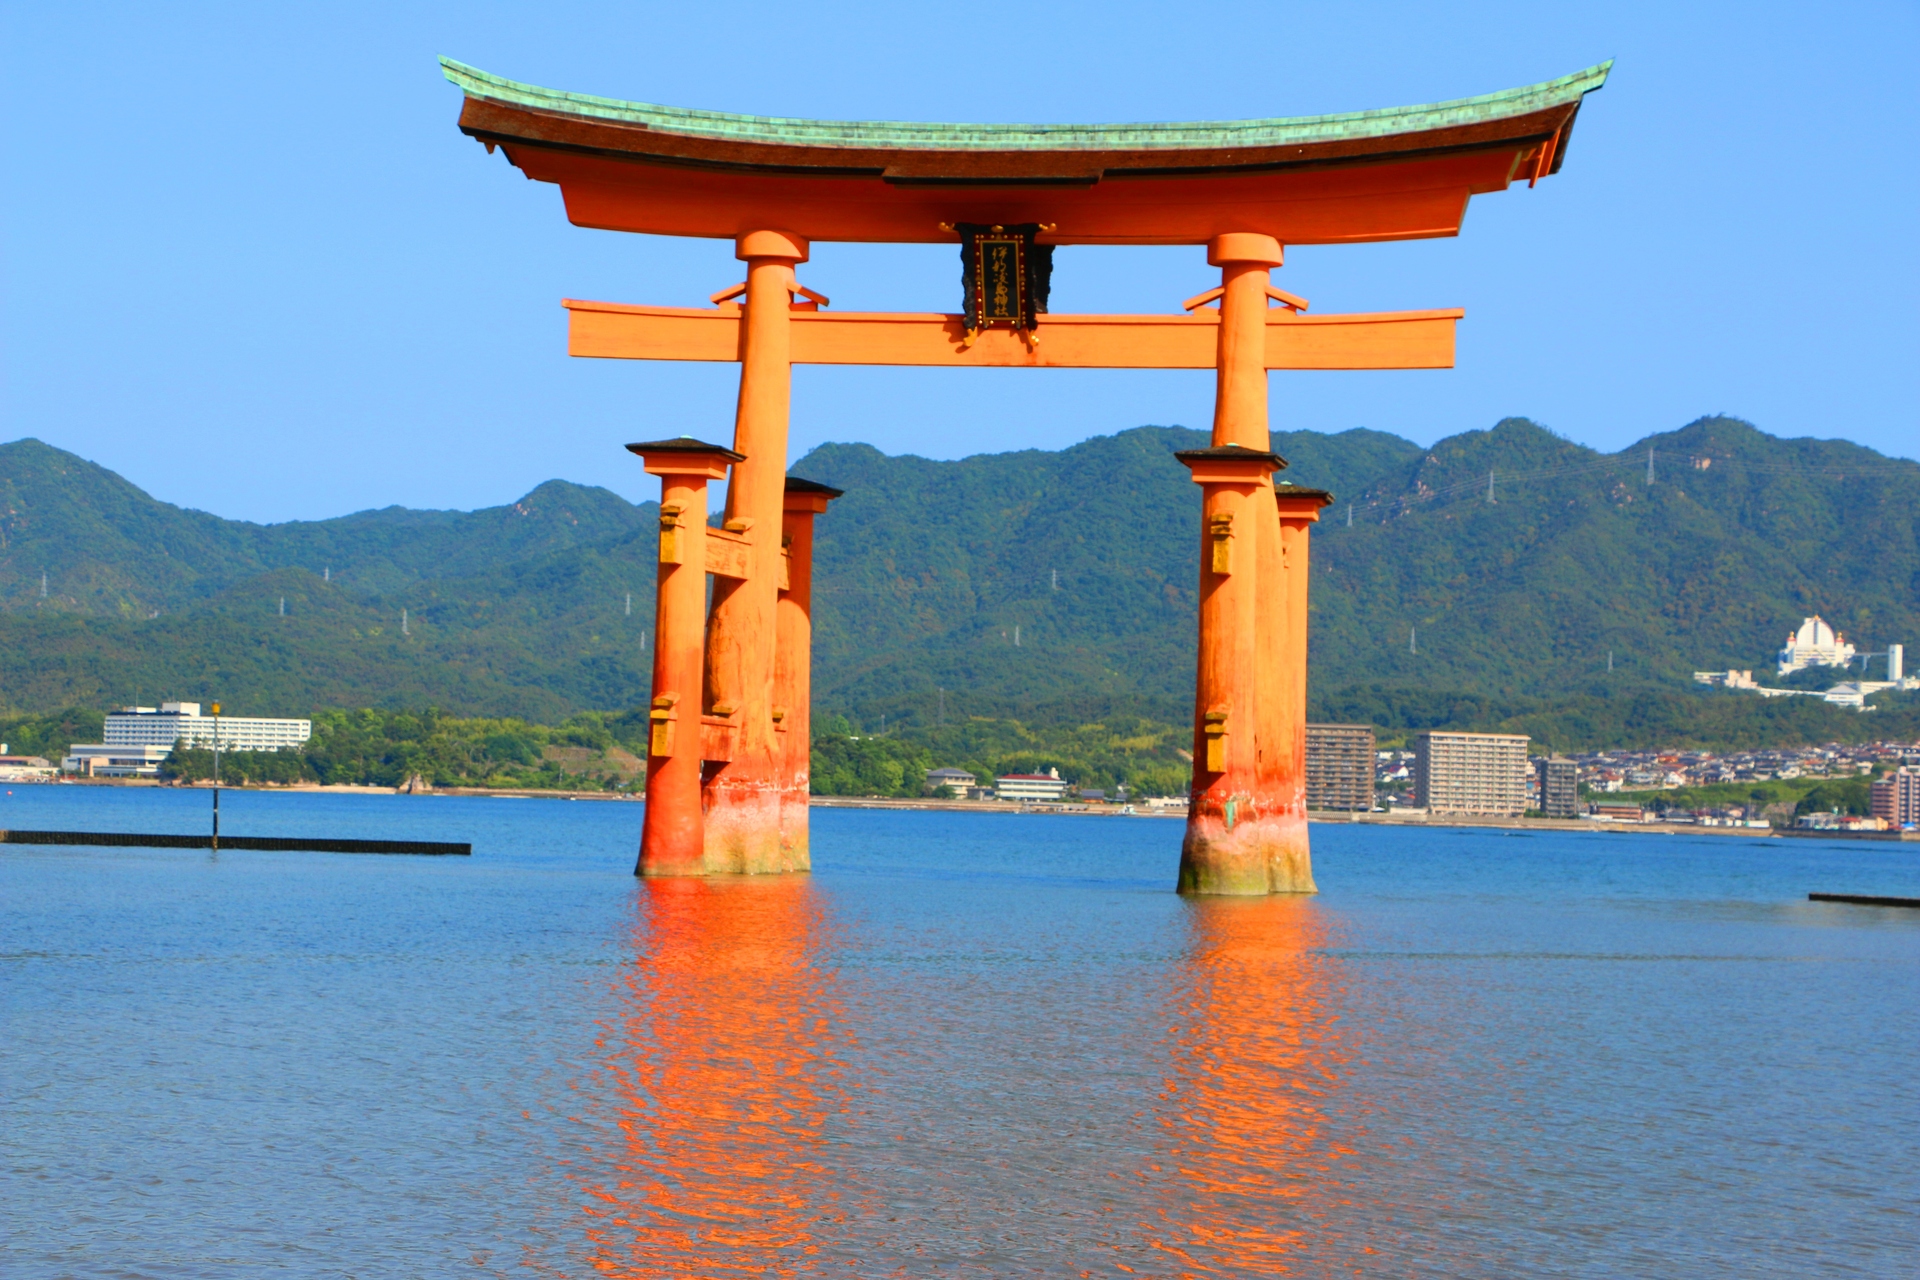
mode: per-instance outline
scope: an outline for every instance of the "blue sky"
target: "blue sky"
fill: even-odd
[[[628,236],[570,227],[554,187],[531,183],[454,128],[460,97],[436,70],[442,53],[509,77],[581,92],[735,111],[841,118],[1088,122],[1290,115],[1426,102],[1528,84],[1617,57],[1613,80],[1585,106],[1561,176],[1475,200],[1458,240],[1296,249],[1277,282],[1327,311],[1465,306],[1455,371],[1273,375],[1275,428],[1391,430],[1424,443],[1520,414],[1602,449],[1722,411],[1784,436],[1846,437],[1906,457],[1920,456],[1920,307],[1915,307],[1920,13],[1913,4],[1049,4],[1000,11],[1023,33],[1019,64],[992,68],[1003,47],[970,42],[965,7],[838,3],[791,4],[47,5],[5,7],[4,412],[0,440],[32,435],[107,465],[166,500],[251,520],[310,519],[385,504],[460,508],[504,503],[552,476],[650,495],[621,441],[680,432],[728,438],[735,368],[568,360],[560,297],[690,305],[741,277],[728,243]],[[805,369],[796,372],[792,455],[831,439],[938,457],[1069,443],[1145,423],[1208,424],[1213,380],[1206,372]],[[1058,311],[1164,311],[1215,281],[1199,249],[1064,249],[1052,303]],[[802,278],[848,309],[956,310],[952,247],[819,245]]]

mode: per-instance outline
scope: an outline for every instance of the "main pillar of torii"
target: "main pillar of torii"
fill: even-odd
[[[1269,447],[1266,376],[1270,370],[1451,368],[1458,310],[1305,316],[1306,302],[1272,286],[1286,246],[1456,236],[1470,198],[1558,173],[1583,96],[1604,84],[1610,63],[1529,87],[1421,107],[1293,119],[1103,126],[935,125],[750,117],[556,93],[443,60],[444,72],[465,94],[460,127],[536,179],[559,184],[574,223],[618,231],[732,239],[748,277],[701,309],[569,301],[571,354],[595,357],[739,362],[741,377],[733,449],[639,449],[691,513],[693,480],[731,470],[722,526],[663,531],[661,607],[673,613],[677,655],[704,638],[699,691],[677,664],[668,689],[657,658],[653,714],[672,750],[649,754],[655,786],[639,870],[652,875],[805,870],[806,626],[811,518],[833,493],[784,476],[792,365],[808,363],[952,367],[1213,368],[1218,381],[1211,447],[1180,455],[1201,490],[1200,594],[1192,804],[1178,882],[1184,892],[1231,894],[1313,891],[1304,809],[1308,533],[1328,495],[1271,479],[1285,464]],[[968,279],[965,313],[834,313],[794,276],[816,241],[962,244]],[[1203,245],[1222,282],[1173,315],[1060,315],[1045,307],[1053,245]],[[691,613],[695,579],[664,573],[668,533],[706,545],[697,580],[715,579],[710,617]],[[689,811],[690,777],[701,784],[697,822],[667,821]]]

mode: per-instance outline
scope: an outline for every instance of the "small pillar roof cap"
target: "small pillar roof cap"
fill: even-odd
[[[685,454],[718,455],[731,462],[739,462],[745,460],[745,455],[719,445],[705,442],[689,436],[681,436],[672,439],[630,443],[624,448],[637,455],[658,454],[662,455]]]
[[[1275,481],[1275,491],[1278,498],[1293,498],[1317,499],[1319,506],[1324,507],[1331,504],[1335,499],[1328,490],[1294,485],[1291,481]]]
[[[844,490],[795,476],[790,475],[785,478],[785,493],[817,494],[832,500],[843,496]]]
[[[1193,450],[1176,451],[1175,458],[1190,466],[1196,463],[1241,462],[1269,462],[1276,470],[1289,466],[1284,458],[1273,452],[1254,449],[1239,445],[1225,445]]]

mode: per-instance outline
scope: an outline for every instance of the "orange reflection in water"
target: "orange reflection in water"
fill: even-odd
[[[1327,960],[1312,952],[1325,943],[1325,916],[1310,898],[1192,900],[1190,950],[1178,973],[1167,1042],[1169,1070],[1157,1107],[1165,1161],[1142,1172],[1161,1191],[1157,1220],[1147,1225],[1148,1242],[1182,1275],[1280,1275],[1304,1268],[1325,1273],[1347,1249],[1329,1235],[1327,1201],[1342,1194],[1337,1162],[1354,1153],[1329,1132],[1332,1095],[1341,1087],[1345,1065],[1352,1056]]]
[[[594,1092],[609,1121],[601,1145],[574,1163],[586,1219],[587,1261],[602,1274],[626,1277],[691,1274],[705,1276],[804,1274],[822,1267],[821,1227],[842,1218],[839,1189],[822,1160],[827,1117],[848,1110],[841,1049],[845,1036],[830,977],[819,965],[820,905],[804,877],[642,881],[632,963],[623,965],[616,987],[622,1013],[603,1035]]]

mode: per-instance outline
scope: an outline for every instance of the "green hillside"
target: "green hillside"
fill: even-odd
[[[1867,649],[1920,638],[1920,466],[1842,442],[1776,439],[1734,419],[1708,418],[1605,456],[1518,419],[1423,448],[1384,432],[1277,433],[1289,478],[1339,495],[1314,537],[1312,713],[1395,728],[1512,726],[1560,746],[1659,740],[1767,741],[1920,732],[1910,694],[1865,717],[1804,698],[1775,702],[1695,689],[1694,668],[1766,667],[1790,627],[1817,611]],[[557,723],[578,712],[632,706],[646,698],[653,573],[651,504],[635,506],[605,490],[549,481],[515,504],[473,512],[372,511],[324,521],[255,526],[173,507],[75,456],[28,439],[0,447],[0,710],[30,712],[170,697],[222,697],[239,712],[298,714],[326,706],[439,707],[450,713]],[[849,491],[818,526],[815,690],[819,715],[908,729],[989,716],[1039,726],[1185,721],[1191,689],[1198,492],[1170,453],[1205,442],[1200,431],[1147,426],[1070,447],[938,462],[851,445],[822,446],[793,469]]]

